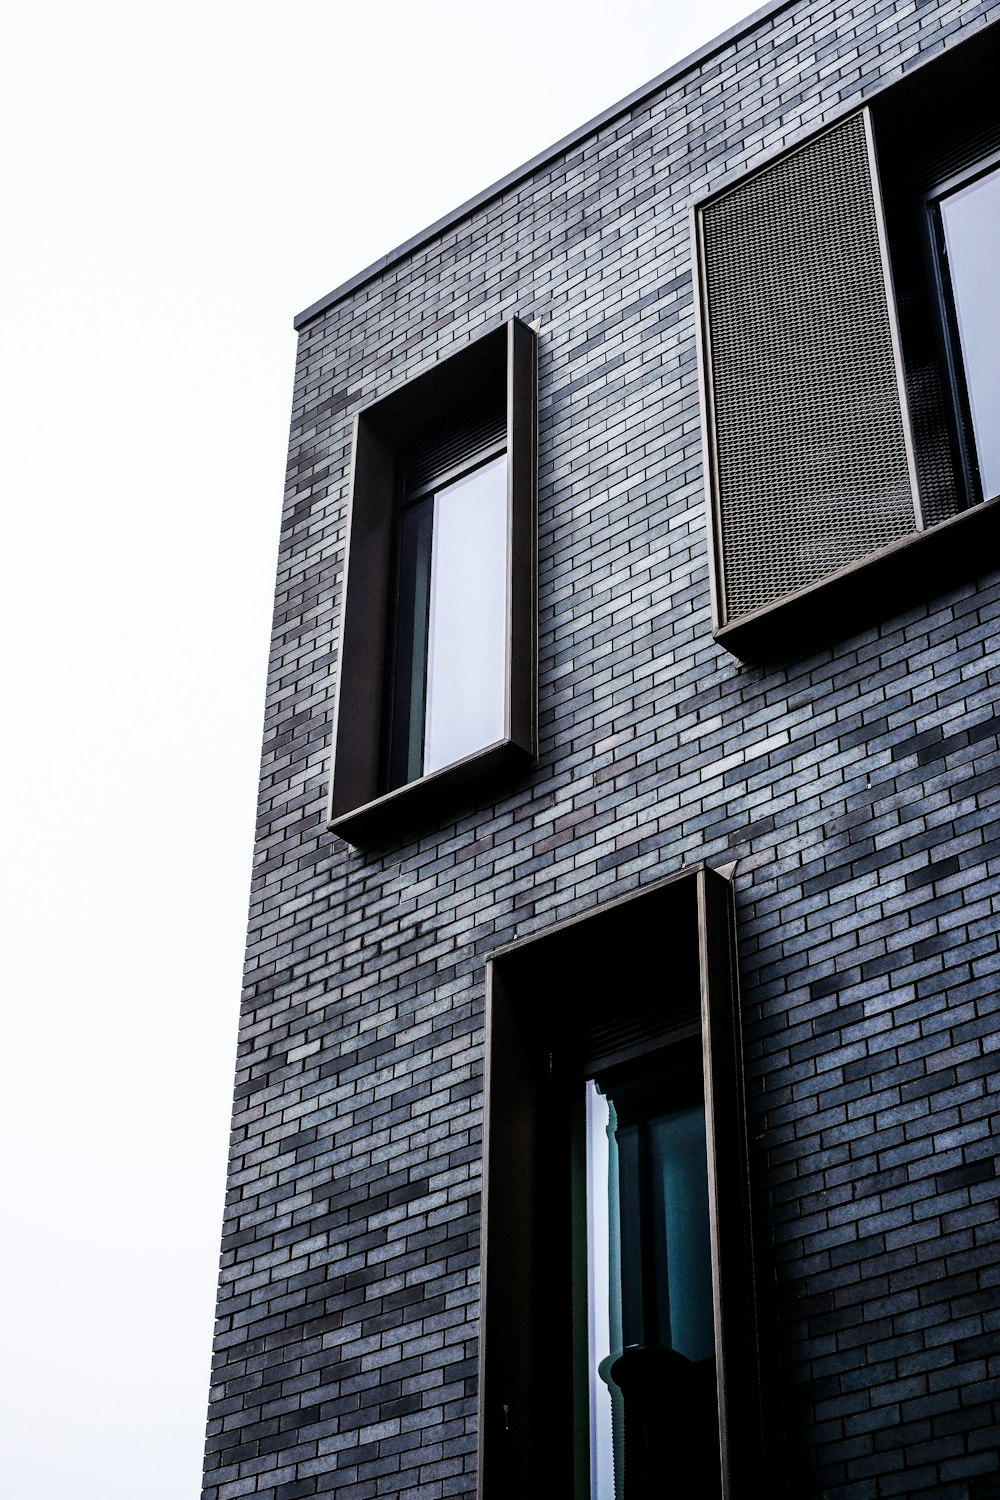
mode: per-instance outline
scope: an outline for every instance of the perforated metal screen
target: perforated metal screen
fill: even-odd
[[[914,506],[864,117],[859,113],[705,206],[701,213],[711,423],[714,452],[715,512],[725,620],[731,620],[805,587],[915,529]]]

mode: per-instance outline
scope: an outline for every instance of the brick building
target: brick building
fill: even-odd
[[[997,890],[1000,341],[1000,6],[978,0],[792,0],[763,10],[302,313],[272,647],[203,1497],[647,1496],[997,1497],[1000,1234],[993,1126],[1000,1057]]]

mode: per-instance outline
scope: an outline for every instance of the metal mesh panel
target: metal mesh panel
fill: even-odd
[[[913,501],[863,115],[855,116],[753,177],[702,210],[716,486],[716,512],[723,569],[725,616],[731,620],[815,582],[915,528]]]
[[[985,35],[970,55],[966,48],[940,58],[931,69],[919,69],[874,101],[871,112],[878,155],[914,443],[922,518],[929,527],[955,514],[965,503],[960,457],[956,447],[952,390],[942,358],[939,302],[929,274],[925,240],[928,210],[926,194],[1000,151],[1000,114],[996,107],[996,80],[1000,58],[1000,35]]]

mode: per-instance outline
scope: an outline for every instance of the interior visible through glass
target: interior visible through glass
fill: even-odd
[[[953,298],[983,497],[987,499],[1000,495],[1000,271],[1000,168],[941,199],[940,206],[948,270]]]
[[[647,1427],[651,1413],[675,1445],[680,1441],[678,1409],[670,1400],[671,1382],[689,1380],[695,1386],[715,1356],[704,1104],[696,1103],[671,1111],[657,1095],[658,1079],[603,1091],[591,1080],[586,1088],[590,1500],[626,1500],[626,1421]],[[657,1473],[653,1443],[643,1458],[647,1475]]]

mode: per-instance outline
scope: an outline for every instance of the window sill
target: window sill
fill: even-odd
[[[406,784],[333,818],[327,825],[330,831],[357,848],[365,850],[431,829],[447,818],[508,785],[517,774],[532,767],[534,757],[515,740],[505,739],[435,772]]]
[[[741,661],[760,665],[789,661],[864,627],[879,623],[995,567],[1000,531],[1000,502],[999,498],[976,506],[920,532],[916,532],[802,590],[726,624],[713,633],[716,641]]]

